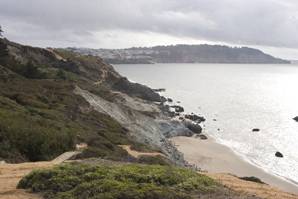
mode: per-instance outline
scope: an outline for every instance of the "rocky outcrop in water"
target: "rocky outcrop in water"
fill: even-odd
[[[278,151],[278,152],[275,153],[275,156],[279,158],[283,158],[284,157],[282,153]]]
[[[185,118],[198,123],[205,122],[206,120],[203,116],[199,116],[195,114],[191,113],[193,114],[187,114],[184,116]]]
[[[298,116],[294,117],[293,120],[296,120],[294,121],[298,122]]]

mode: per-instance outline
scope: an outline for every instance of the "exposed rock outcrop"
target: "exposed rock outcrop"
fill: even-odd
[[[114,102],[110,102],[85,90],[83,90],[78,87],[75,89],[75,93],[82,96],[95,110],[105,114],[107,114],[116,120],[128,129],[130,133],[137,141],[148,144],[152,146],[160,148],[162,152],[178,165],[184,165],[185,163],[182,155],[174,146],[167,138],[175,136],[189,136],[193,135],[193,132],[199,132],[200,128],[194,126],[192,131],[185,127],[181,122],[173,120],[169,120],[169,118],[162,113],[156,104],[148,102],[138,98],[133,98],[128,95],[121,93],[116,93],[122,97],[121,103]],[[153,118],[141,112],[145,110],[149,112],[155,113],[156,117],[157,118]]]
[[[199,124],[191,122],[191,121],[184,120],[183,122],[185,126],[195,134],[200,134],[202,132],[202,128]]]
[[[167,100],[163,97],[162,97],[157,93],[153,90],[148,87],[137,83],[133,83],[128,81],[127,78],[123,77],[124,78],[120,78],[117,82],[115,82],[112,88],[128,94],[131,95],[150,101],[160,102],[164,102]]]

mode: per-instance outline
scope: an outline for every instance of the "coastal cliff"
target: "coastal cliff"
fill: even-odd
[[[170,160],[179,165],[185,165],[182,154],[167,140],[165,136],[176,135],[190,135],[191,131],[185,127],[182,123],[171,120],[160,108],[160,104],[166,100],[151,89],[143,85],[130,82],[119,74],[109,65],[104,63],[100,57],[86,56],[62,50],[44,49],[20,45],[1,38],[0,42],[1,102],[0,110],[1,118],[0,124],[1,140],[0,156],[4,161],[15,162],[48,160],[68,150],[73,149],[76,144],[87,143],[89,147],[81,156],[86,157],[95,157],[110,158],[118,160],[127,159],[132,159],[119,145],[129,144],[157,150],[163,152]]]

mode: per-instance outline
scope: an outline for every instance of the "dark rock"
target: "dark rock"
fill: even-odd
[[[170,98],[167,98],[167,101],[171,103],[174,101]]]
[[[169,117],[171,117],[171,118],[176,116],[176,112],[170,110],[170,106],[168,105],[161,104],[159,107],[162,112]]]
[[[298,116],[294,117],[293,120],[296,120],[294,121],[298,122]]]
[[[184,122],[184,125],[190,130],[194,133],[196,134],[200,134],[202,131],[202,127],[198,124],[197,124],[190,122]]]
[[[185,117],[187,119],[191,120],[195,122],[203,122],[207,120],[204,118],[204,117],[196,115],[197,114],[189,114],[191,115],[186,114]]]
[[[239,178],[246,181],[257,182],[255,183],[266,184],[258,178],[253,176],[249,177],[241,177]]]
[[[179,120],[184,120],[184,118],[183,117],[179,117]]]
[[[282,153],[280,152],[276,152],[275,155],[276,157],[283,158],[284,157]]]
[[[213,119],[213,121],[217,121],[217,119]]]
[[[253,131],[251,132],[259,132],[261,130],[257,128],[255,128],[251,130]]]
[[[162,121],[160,122],[159,123],[161,128],[164,136],[167,138],[169,138],[179,136],[185,136],[189,137],[193,135],[194,133],[183,125],[182,124],[180,121],[172,121],[170,122],[166,121]]]
[[[163,88],[158,88],[160,89],[151,89],[155,92],[165,92],[167,90]]]
[[[166,99],[158,94],[148,87],[147,86],[136,83],[129,82],[127,79],[127,78],[122,77],[117,80],[118,81],[114,83],[113,88],[119,91],[121,91],[129,95],[132,95],[140,98],[145,100],[158,102],[162,102],[166,101]]]
[[[206,135],[202,134],[198,135],[196,137],[201,139],[202,140],[207,140],[208,138]]]
[[[182,102],[178,101],[176,102],[179,104]]]
[[[180,106],[176,105],[172,106],[171,107],[175,109],[175,112],[180,112],[178,113],[184,112],[184,108]]]
[[[168,112],[169,117],[171,117],[172,118],[176,116],[176,113],[171,111]]]
[[[220,128],[216,129],[219,131],[220,131]]]

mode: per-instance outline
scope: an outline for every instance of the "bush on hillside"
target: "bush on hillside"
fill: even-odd
[[[186,169],[166,166],[144,165],[133,164],[109,166],[105,165],[95,166],[80,164],[70,164],[47,170],[34,171],[19,182],[18,188],[30,189],[34,192],[40,192],[44,194],[45,198],[50,199],[177,199],[190,199],[192,194],[196,194],[209,193],[215,191],[218,185],[215,181],[208,177]]]

